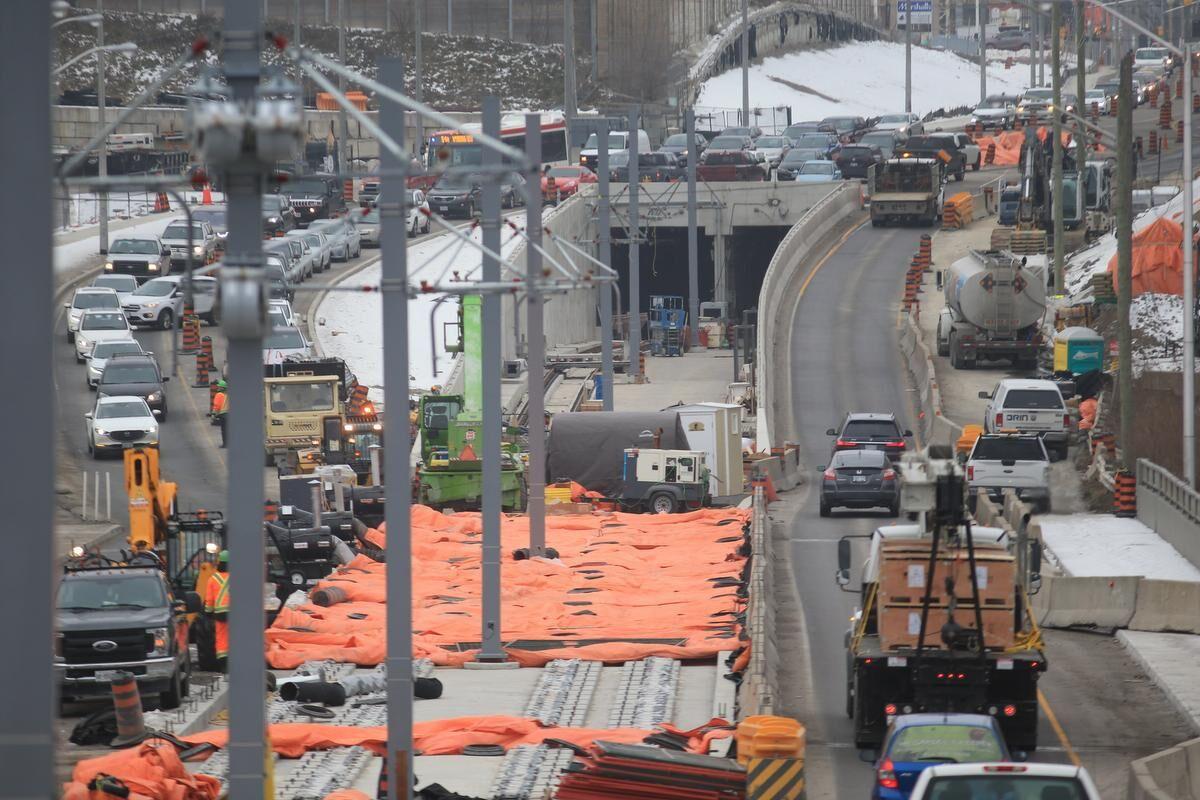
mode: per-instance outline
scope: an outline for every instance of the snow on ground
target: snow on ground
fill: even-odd
[[[153,213],[155,198],[154,193],[140,192],[110,192],[109,197],[109,219],[127,219]],[[67,202],[70,228],[75,229],[98,224],[99,216],[98,196],[93,193],[72,193]],[[189,204],[199,204],[202,200],[202,192],[189,190],[182,194]],[[225,198],[221,192],[212,192],[212,202],[223,203]],[[177,204],[172,197],[171,203],[173,207]],[[60,198],[55,201],[62,204],[64,199]]]
[[[99,257],[99,236],[95,235],[67,243],[54,245],[54,270],[57,275],[78,268]],[[110,241],[123,236],[152,235],[157,236],[162,234],[169,222],[176,219],[176,215],[157,215],[155,218],[146,222],[116,231],[110,231]]]
[[[1110,515],[1076,514],[1067,516],[1046,515],[1039,518],[1043,539],[1068,574],[1078,577],[1099,576],[1140,576],[1153,579],[1200,582],[1200,571],[1170,544],[1136,519],[1117,518]]]
[[[380,295],[376,293],[332,292],[318,305],[316,319],[324,318],[325,324],[317,327],[316,336],[324,355],[340,357],[352,367],[359,381],[369,386],[374,399],[383,395],[383,339]],[[458,305],[452,299],[436,306],[441,295],[420,295],[408,303],[410,370],[411,385],[415,390],[441,384],[451,366],[451,359],[443,347],[442,323],[456,321]],[[480,268],[481,255],[477,249],[454,242],[449,234],[410,245],[408,252],[409,274],[412,279],[434,282],[445,269],[447,281],[451,271],[458,271],[463,278],[471,278]],[[355,274],[345,282],[350,285],[376,285],[381,278],[381,265],[375,264]],[[502,254],[508,258],[520,240],[506,229],[502,234]],[[524,214],[506,218],[518,227],[524,226]],[[431,355],[436,352],[438,376],[434,376]],[[471,237],[478,243],[481,239],[481,232],[477,227]],[[431,334],[430,314],[435,313],[434,327]]]
[[[877,41],[854,43],[828,49],[804,51],[766,58],[749,69],[751,107],[791,106],[793,121],[811,120],[839,114],[875,116],[904,109],[904,44]],[[979,74],[977,65],[955,54],[913,46],[912,53],[913,111],[922,115],[938,109],[976,104],[979,98]],[[741,70],[731,70],[704,82],[697,108],[738,108],[741,104]],[[988,71],[988,92],[1013,94],[1023,91],[1028,86],[1028,70],[1000,68]]]

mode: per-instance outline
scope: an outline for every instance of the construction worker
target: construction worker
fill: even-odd
[[[204,612],[214,622],[215,636],[215,650],[220,672],[226,672],[228,651],[228,612],[229,608],[228,587],[228,569],[229,555],[228,550],[223,550],[218,554],[217,570],[208,580],[205,587]]]
[[[227,383],[222,379],[217,381],[218,391],[213,397],[210,413],[215,424],[219,425],[221,433],[221,447],[226,448],[226,423],[228,407]]]

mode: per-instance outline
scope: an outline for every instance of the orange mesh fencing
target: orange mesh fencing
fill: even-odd
[[[1182,224],[1161,216],[1133,235],[1132,270],[1132,295],[1137,296],[1143,293],[1161,293],[1182,295],[1183,283],[1182,248]],[[1117,257],[1115,253],[1110,259],[1108,269],[1113,281],[1114,291],[1117,287]]]

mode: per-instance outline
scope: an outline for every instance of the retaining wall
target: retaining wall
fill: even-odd
[[[953,447],[962,432],[962,427],[945,417],[943,413],[939,386],[933,362],[933,355],[923,341],[916,318],[911,313],[906,315],[900,331],[899,345],[904,360],[918,394],[917,399],[920,414],[917,423],[924,445],[937,444]]]
[[[1128,793],[1129,800],[1195,800],[1200,797],[1200,737],[1132,762]]]
[[[752,556],[748,586],[749,595],[746,616],[746,629],[751,641],[751,654],[742,682],[738,690],[738,720],[754,715],[769,715],[774,713],[777,684],[778,651],[774,639],[776,629],[773,599],[773,568],[772,539],[766,499],[761,487],[754,492],[751,534]]]
[[[778,343],[788,341],[793,317],[798,307],[796,300],[800,286],[812,265],[821,259],[850,225],[860,221],[862,214],[858,184],[852,182],[839,185],[807,212],[787,233],[774,254],[765,274],[758,301],[757,351],[763,363],[757,365],[755,390],[758,403],[756,446],[761,453],[798,437],[791,393],[791,353],[787,348],[777,347]]]
[[[1169,471],[1145,459],[1138,459],[1136,468],[1137,486],[1137,514],[1139,521],[1151,528],[1172,545],[1194,565],[1200,566],[1200,494],[1193,490]]]

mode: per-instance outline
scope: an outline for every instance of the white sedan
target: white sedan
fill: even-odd
[[[96,344],[87,363],[87,381],[89,388],[96,388],[103,374],[106,365],[109,358],[116,355],[133,354],[143,354],[144,350],[136,339],[101,342]]]
[[[131,327],[123,311],[119,310],[92,310],[84,312],[80,320],[74,343],[77,361],[81,363],[91,357],[93,349],[97,343],[107,341],[118,341],[129,340],[133,338]]]
[[[120,452],[127,446],[157,446],[159,442],[159,424],[144,399],[136,396],[98,396],[94,409],[85,415],[88,452],[98,459],[104,453],[110,451]]]
[[[264,365],[279,364],[290,357],[310,358],[311,354],[310,345],[301,331],[297,327],[289,328],[276,328],[264,338],[262,348]]]
[[[407,232],[410,238],[415,237],[420,234],[428,234],[431,229],[431,219],[429,215],[430,210],[424,192],[419,189],[413,189],[408,214]]]

